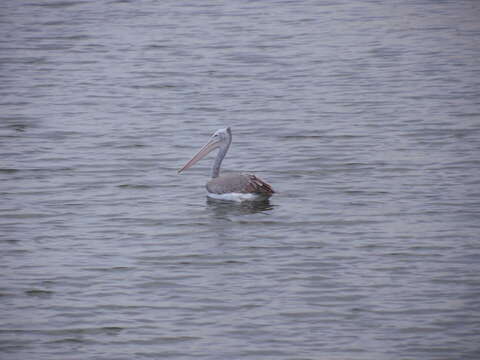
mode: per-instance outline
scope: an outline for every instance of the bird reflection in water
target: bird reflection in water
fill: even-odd
[[[219,246],[230,244],[231,240],[235,239],[239,240],[244,239],[244,233],[242,221],[248,221],[253,217],[258,220],[257,217],[262,217],[270,214],[275,205],[272,205],[268,199],[258,199],[255,201],[244,201],[240,202],[224,200],[214,199],[207,197],[206,208],[211,217],[209,234],[216,234]]]
[[[228,215],[246,215],[258,213],[263,213],[271,210],[275,207],[269,202],[271,201],[267,198],[261,200],[236,202],[232,201],[214,199],[207,197],[207,206],[216,216],[221,217]]]

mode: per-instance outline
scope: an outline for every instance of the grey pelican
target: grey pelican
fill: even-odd
[[[230,127],[217,130],[210,139],[182,168],[178,170],[178,173],[188,169],[212,151],[218,148],[218,152],[213,165],[211,175],[211,180],[207,182],[206,186],[207,190],[207,196],[217,199],[230,200],[235,200],[239,201],[244,200],[264,199],[270,197],[274,192],[271,186],[259,178],[252,174],[242,173],[231,173],[220,176],[220,166],[230,146],[232,139],[232,133]]]

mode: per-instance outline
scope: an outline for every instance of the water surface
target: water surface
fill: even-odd
[[[480,5],[475,1],[287,1],[235,2],[117,1],[7,1],[0,12],[0,242],[0,349],[3,359],[387,359],[479,359],[480,318],[480,159]],[[224,164],[225,170],[251,171],[272,184],[278,193],[267,202],[236,204],[207,200],[204,189],[212,159],[205,160],[180,176],[175,173],[217,128],[232,126],[234,141]]]

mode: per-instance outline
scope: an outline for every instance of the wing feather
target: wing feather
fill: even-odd
[[[249,180],[245,189],[249,193],[258,193],[268,195],[272,195],[274,192],[273,188],[270,185],[259,178],[252,174],[247,174]]]

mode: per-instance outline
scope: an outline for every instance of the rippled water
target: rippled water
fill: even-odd
[[[214,1],[5,1],[0,12],[0,245],[0,349],[3,359],[476,359],[480,357],[480,44],[480,4],[476,1],[242,1],[220,2]],[[239,204],[206,200],[204,188],[212,158],[179,176],[175,173],[217,128],[231,125],[235,139],[224,164],[225,169],[251,171],[270,182],[279,193],[266,202]]]

